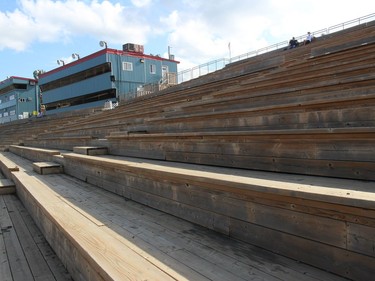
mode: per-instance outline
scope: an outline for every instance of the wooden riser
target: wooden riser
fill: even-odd
[[[8,179],[1,179],[0,177],[0,195],[13,194],[16,192],[16,188],[15,185],[13,181]]]
[[[108,149],[105,147],[97,147],[91,146],[89,147],[74,147],[72,152],[85,155],[104,155],[108,154]]]
[[[56,174],[63,173],[63,168],[60,164],[52,162],[37,162],[33,163],[33,170],[36,172],[41,175]]]

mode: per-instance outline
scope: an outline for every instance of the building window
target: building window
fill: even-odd
[[[11,110],[9,113],[10,116],[12,116],[16,114],[16,111],[15,110]]]
[[[123,70],[126,71],[133,71],[133,64],[129,62],[123,62]]]
[[[15,98],[14,94],[13,96],[12,94],[9,98],[9,100],[14,100]]]
[[[59,88],[86,80],[87,79],[98,76],[111,71],[111,64],[108,62],[101,64],[77,73],[52,81],[42,85],[40,85],[40,89],[44,92],[45,91],[49,91],[54,89]]]
[[[156,65],[152,64],[150,66],[150,73],[152,74],[156,74]]]

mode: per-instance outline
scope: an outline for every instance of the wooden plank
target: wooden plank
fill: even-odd
[[[9,148],[10,152],[14,153],[18,155],[33,161],[51,161],[52,157],[55,155],[59,155],[61,151],[57,150],[45,149],[35,147],[19,146],[14,145]]]
[[[170,280],[173,278],[166,274],[146,260],[135,253],[126,247],[113,237],[104,234],[100,227],[83,217],[69,206],[62,201],[51,202],[51,198],[57,198],[54,193],[45,188],[34,188],[42,184],[41,183],[23,173],[16,176],[17,184],[23,185],[27,183],[28,191],[36,200],[43,203],[43,209],[46,209],[58,224],[64,229],[64,233],[70,237],[74,237],[76,245],[79,245],[79,249],[86,249],[83,251],[79,250],[79,255],[83,255],[85,259],[91,260],[94,263],[90,266],[96,265],[92,270],[98,271],[103,276],[110,278],[121,279],[124,275],[130,278],[147,278],[155,280]]]
[[[5,222],[8,220],[8,216],[6,206],[4,202],[4,196],[0,196],[0,250],[0,280],[7,281],[13,281],[9,261],[8,259],[6,247],[4,239],[4,231],[7,231],[7,228],[3,228],[3,227],[7,227],[9,223]]]
[[[277,207],[263,205],[243,200],[228,197],[230,193],[225,194],[221,192],[199,185],[195,185],[191,182],[181,181],[171,178],[168,179],[168,184],[164,184],[167,179],[165,176],[154,176],[150,179],[127,173],[122,176],[117,175],[117,171],[107,171],[101,168],[101,177],[86,176],[87,181],[97,184],[100,181],[102,187],[108,190],[112,187],[111,191],[120,195],[129,196],[133,193],[133,189],[146,193],[155,195],[155,200],[159,202],[159,197],[170,200],[171,204],[174,201],[201,209],[210,212],[243,220],[248,221],[272,228],[276,228],[283,231],[336,246],[346,248],[346,222],[324,218],[319,214],[323,211],[316,210],[316,214],[299,213],[294,210],[283,210]],[[86,171],[80,169],[80,173],[86,175],[97,168],[91,168]],[[180,212],[172,211],[173,213],[177,214]],[[122,193],[118,191],[122,189]]]
[[[23,251],[22,247],[18,238],[16,230],[13,223],[10,218],[8,212],[4,213],[3,211],[4,218],[3,216],[1,222],[1,226],[3,239],[5,243],[7,255],[12,276],[14,281],[33,280],[33,276]],[[9,195],[2,195],[5,196],[11,196]]]
[[[348,223],[348,249],[349,249],[355,252],[360,253],[374,257],[375,257],[375,232],[374,228],[362,225],[352,223]]]
[[[231,222],[231,235],[237,238],[257,245],[273,251],[277,253],[282,253],[289,257],[294,258],[307,263],[312,264],[350,279],[359,280],[366,280],[371,279],[375,272],[373,265],[375,262],[374,258],[330,246],[305,239],[301,239],[300,237],[273,230],[256,225],[233,219]]]
[[[292,194],[302,198],[349,205],[373,209],[374,205],[373,184],[369,182],[350,180],[328,179],[309,177],[304,177],[307,181],[302,184],[298,181],[287,182],[282,184],[274,173],[273,181],[265,179],[252,178],[252,172],[244,170],[234,170],[240,174],[233,175],[233,170],[222,168],[213,168],[197,165],[172,163],[174,165],[167,165],[163,162],[148,160],[141,161],[137,159],[117,157],[104,157],[84,156],[75,154],[64,154],[66,159],[74,162],[97,165],[97,167],[109,169],[113,168],[144,176],[151,176],[158,174],[171,178],[175,178],[181,180],[186,180],[191,183],[208,184],[217,184],[218,188],[228,185],[230,189],[237,188],[244,190],[272,192],[282,195],[290,196]],[[352,190],[351,185],[356,185],[356,190]],[[329,189],[325,186],[329,183]],[[283,177],[281,173],[279,177]],[[314,189],[310,188],[314,185]]]
[[[30,215],[19,200],[13,200],[14,204],[16,204],[18,210],[20,210],[20,214],[27,228],[32,233],[32,237],[38,247],[54,277],[58,281],[72,281],[71,277],[67,270],[59,259],[56,255],[35,223]]]
[[[35,281],[46,281],[55,280],[54,276],[35,242],[32,237],[32,234],[26,226],[23,220],[17,205],[14,198],[7,196],[9,197],[4,197],[4,200],[9,212],[10,217],[13,223],[14,228],[16,232],[28,264],[32,273],[33,277]]]

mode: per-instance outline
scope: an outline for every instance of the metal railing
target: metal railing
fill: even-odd
[[[227,64],[245,59],[269,52],[278,49],[287,47],[290,41],[283,41],[263,48],[240,55],[229,59],[225,58],[219,59],[182,71],[177,73],[178,79],[178,83],[185,82],[216,71],[224,68]],[[312,32],[312,35],[316,37],[329,34],[352,27],[358,25],[371,21],[375,19],[375,13],[373,13],[368,15],[326,28]],[[295,37],[299,42],[303,41],[307,35],[300,35],[302,36]]]

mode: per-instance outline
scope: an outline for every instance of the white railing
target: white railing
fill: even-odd
[[[224,68],[227,64],[245,59],[269,52],[278,49],[287,47],[290,41],[284,41],[279,43],[240,55],[229,59],[225,58],[220,59],[216,60],[194,67],[190,69],[184,70],[178,73],[178,83],[185,82],[216,71]],[[324,34],[329,34],[371,21],[375,19],[375,13],[368,15],[333,26],[312,32],[312,35],[316,37],[320,36]],[[294,38],[301,42],[305,39],[306,35],[302,35]]]

